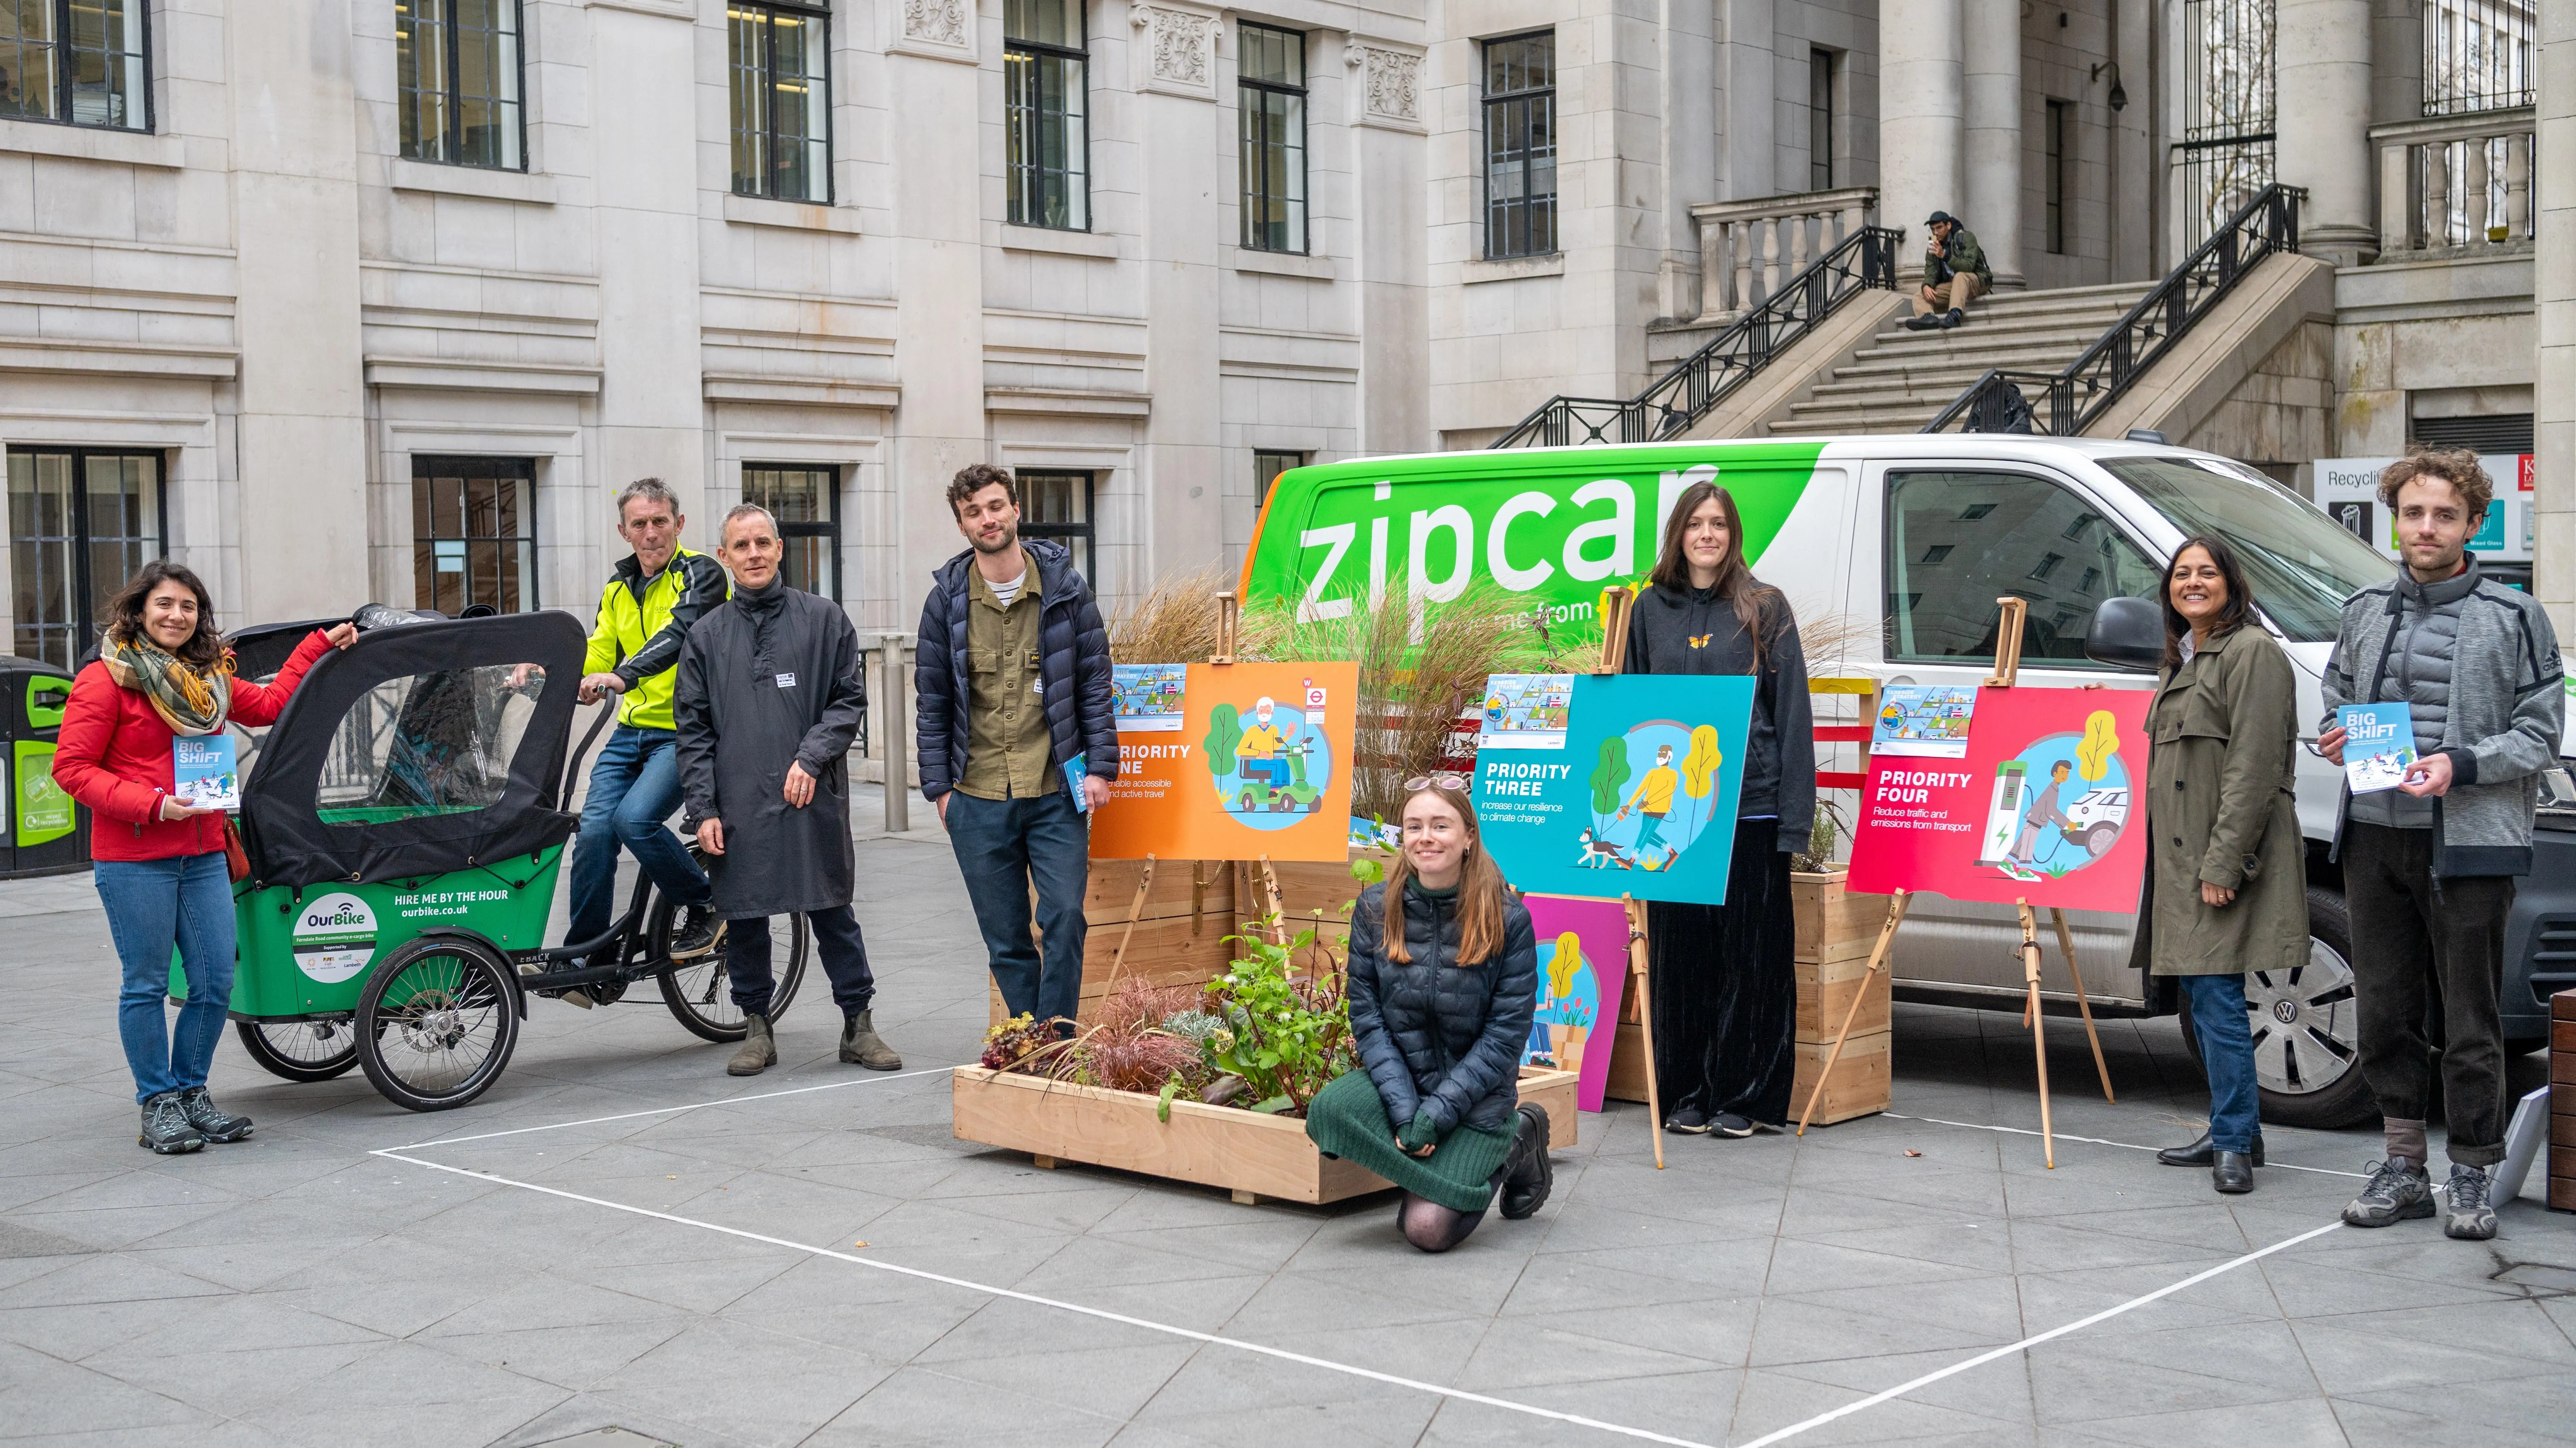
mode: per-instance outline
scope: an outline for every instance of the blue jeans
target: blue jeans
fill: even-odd
[[[2216,1150],[2251,1153],[2254,1140],[2260,1135],[2258,1087],[2243,975],[2236,974],[2178,976],[2197,1035],[2211,1092],[2210,1135]]]
[[[1088,825],[1066,788],[1044,795],[995,802],[951,791],[944,820],[988,951],[989,968],[1009,1014],[1073,1020],[1079,1007],[1086,932],[1083,902],[1087,884]],[[1037,893],[1036,923],[1043,934],[1043,957],[1031,934],[1030,890]]]
[[[103,904],[123,971],[118,1010],[120,1037],[136,1086],[136,1101],[205,1084],[211,1059],[226,1022],[235,969],[235,915],[225,854],[219,850],[199,855],[137,862],[101,861],[94,864],[94,882]],[[164,1005],[175,942],[189,989],[174,1032],[166,1027]]]
[[[680,806],[682,791],[673,731],[619,725],[614,728],[593,766],[570,871],[571,902],[567,944],[583,942],[607,933],[613,922],[617,847],[622,843],[655,885],[678,905],[704,904],[711,896],[709,879],[664,821]]]

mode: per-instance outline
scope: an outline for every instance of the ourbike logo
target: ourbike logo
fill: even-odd
[[[297,916],[293,949],[296,964],[308,977],[325,984],[346,981],[364,968],[374,954],[377,924],[371,909],[363,899],[345,892],[334,892],[312,902]]]

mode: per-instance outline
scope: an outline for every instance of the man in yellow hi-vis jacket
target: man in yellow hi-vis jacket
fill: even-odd
[[[619,535],[636,551],[619,564],[603,592],[579,687],[584,704],[616,694],[618,719],[591,772],[570,873],[569,944],[596,939],[612,926],[617,849],[622,843],[655,885],[685,910],[669,944],[675,959],[703,954],[712,944],[709,879],[664,822],[679,806],[682,794],[673,720],[674,670],[690,626],[730,596],[724,571],[714,559],[678,546],[685,522],[672,491],[657,478],[632,482],[618,495]]]

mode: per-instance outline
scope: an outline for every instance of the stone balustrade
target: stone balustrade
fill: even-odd
[[[2380,165],[2380,257],[2384,262],[2530,246],[2534,239],[2532,198],[2534,110],[2528,106],[2371,127],[2368,133]]]
[[[1869,222],[1879,197],[1877,187],[1857,187],[1694,206],[1690,209],[1698,230],[1702,263],[1700,325],[1723,324],[1771,297],[1792,277]]]

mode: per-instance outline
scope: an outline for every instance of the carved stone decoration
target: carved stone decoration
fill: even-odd
[[[1423,56],[1414,53],[1371,47],[1360,47],[1364,65],[1365,111],[1371,117],[1415,123],[1420,121],[1419,105],[1420,73]]]
[[[1212,90],[1211,42],[1215,28],[1215,17],[1201,13],[1147,6],[1142,12],[1148,28],[1152,78],[1155,82],[1198,90]]]
[[[967,45],[967,14],[965,0],[904,0],[902,30],[906,39],[951,46]]]

